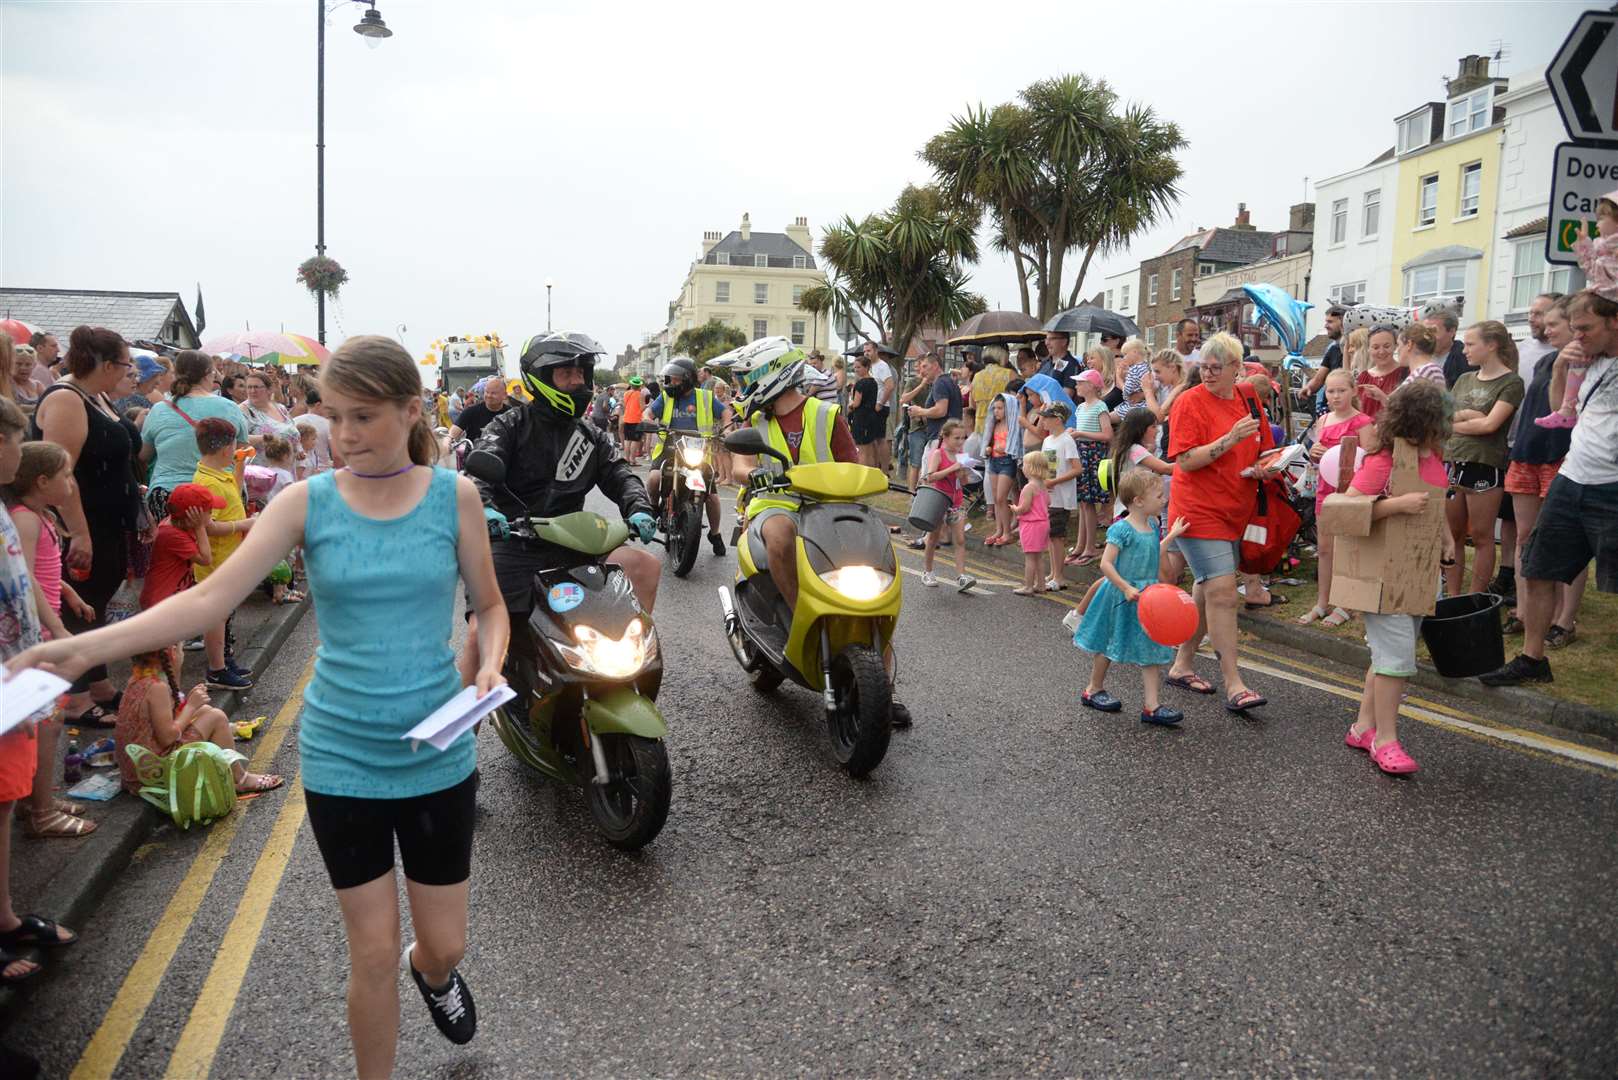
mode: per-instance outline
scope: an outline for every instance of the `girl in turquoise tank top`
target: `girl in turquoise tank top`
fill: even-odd
[[[457,967],[464,953],[477,772],[474,733],[466,732],[441,752],[400,737],[462,689],[450,646],[457,582],[464,582],[471,611],[477,615],[478,691],[485,693],[503,681],[499,668],[509,639],[509,620],[495,579],[481,501],[471,481],[433,465],[438,447],[423,412],[419,371],[408,353],[390,337],[362,336],[347,340],[323,367],[320,389],[331,419],[331,439],[349,466],[292,485],[271,502],[235,554],[203,582],[127,620],[87,634],[30,648],[6,665],[13,671],[39,665],[71,679],[94,664],[142,653],[194,636],[233,610],[295,546],[303,545],[311,593],[319,612],[321,639],[300,720],[301,797],[344,916],[350,951],[348,1013],[359,1075],[389,1075],[394,1063],[399,1011],[396,968],[369,960],[399,947],[394,851],[397,838],[416,939],[402,958],[441,1033],[459,1044],[471,1040],[477,1025],[472,996]]]

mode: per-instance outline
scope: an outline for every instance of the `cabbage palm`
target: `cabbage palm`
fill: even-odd
[[[1093,258],[1126,245],[1132,236],[1158,222],[1178,200],[1181,169],[1174,153],[1186,145],[1176,125],[1159,120],[1150,108],[1132,103],[1121,108],[1108,84],[1079,74],[1038,81],[1019,94],[1020,101],[986,109],[980,105],[953,119],[950,128],[931,139],[919,155],[935,170],[939,189],[951,206],[988,212],[996,228],[992,245],[1013,255],[1025,313],[1044,319],[1075,303]],[[1066,258],[1069,251],[1082,251],[1083,259],[1069,292],[1062,291]]]

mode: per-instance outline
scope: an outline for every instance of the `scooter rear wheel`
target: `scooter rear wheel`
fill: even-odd
[[[835,705],[827,711],[827,725],[834,757],[851,776],[858,778],[868,775],[883,759],[891,737],[892,691],[880,656],[868,646],[850,645],[834,658],[831,668],[831,679]]]
[[[599,736],[613,781],[605,785],[585,782],[586,799],[593,819],[606,840],[619,850],[634,851],[646,845],[657,836],[666,821],[672,795],[672,775],[665,745],[662,741],[630,735]]]

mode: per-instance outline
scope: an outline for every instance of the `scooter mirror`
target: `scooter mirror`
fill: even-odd
[[[726,448],[736,453],[751,456],[758,456],[768,452],[768,446],[763,436],[756,428],[743,427],[724,435],[723,442]]]
[[[475,478],[493,486],[503,486],[506,478],[506,467],[504,461],[496,454],[486,449],[475,449],[467,454],[463,466],[464,471]]]

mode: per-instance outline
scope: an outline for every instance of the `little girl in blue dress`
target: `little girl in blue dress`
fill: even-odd
[[[1142,721],[1165,726],[1177,725],[1184,717],[1180,711],[1158,704],[1163,669],[1171,660],[1175,650],[1150,640],[1140,624],[1136,602],[1141,590],[1158,581],[1159,543],[1154,516],[1163,512],[1166,503],[1161,480],[1147,469],[1131,469],[1118,480],[1118,496],[1128,512],[1108,528],[1100,566],[1104,579],[1088,606],[1074,638],[1075,647],[1094,654],[1090,679],[1080,698],[1085,707],[1108,713],[1121,711],[1122,703],[1104,689],[1104,681],[1112,662],[1135,665],[1142,669],[1143,689]],[[1188,523],[1182,518],[1175,521],[1162,540],[1169,544],[1187,529]]]

